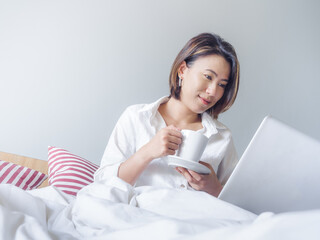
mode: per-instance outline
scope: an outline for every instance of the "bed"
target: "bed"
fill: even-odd
[[[45,175],[44,180],[37,186],[32,189],[27,190],[12,184],[0,184],[0,239],[144,239],[271,239],[320,239],[320,209],[307,211],[276,214],[268,212],[257,215],[201,192],[176,189],[157,188],[148,186],[135,188],[118,178],[112,178],[107,181],[93,182],[93,175],[98,166],[87,160],[64,149],[53,147],[48,147],[48,161],[2,152],[0,152],[0,160],[7,163],[18,164],[39,172]],[[79,171],[84,175],[78,176]]]

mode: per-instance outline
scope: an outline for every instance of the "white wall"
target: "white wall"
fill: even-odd
[[[65,148],[94,162],[99,163],[109,136],[117,119],[126,106],[137,103],[151,102],[168,93],[168,77],[171,65],[177,53],[190,38],[199,33],[207,31],[217,33],[233,44],[238,53],[241,66],[241,80],[239,96],[234,106],[219,118],[233,131],[237,150],[241,155],[264,116],[270,113],[311,136],[320,139],[320,107],[320,81],[319,77],[320,57],[319,1],[305,0],[296,1],[266,0],[261,1],[249,0],[200,0],[196,1],[186,0],[139,1],[57,0],[53,1],[33,0],[0,0],[0,150],[43,159],[47,159],[47,146],[52,145]]]

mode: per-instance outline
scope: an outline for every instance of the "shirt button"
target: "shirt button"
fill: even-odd
[[[183,184],[180,185],[181,188],[185,188],[185,185]]]

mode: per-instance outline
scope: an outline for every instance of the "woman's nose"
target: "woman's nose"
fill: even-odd
[[[210,95],[211,96],[215,95],[216,89],[216,85],[214,84],[212,84],[208,86],[206,90],[206,93]]]

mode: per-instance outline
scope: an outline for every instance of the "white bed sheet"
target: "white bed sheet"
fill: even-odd
[[[275,214],[267,212],[258,216],[254,214],[202,192],[174,189],[169,189],[149,187],[142,187],[134,188],[117,177],[107,182],[96,182],[82,189],[78,194],[77,198],[71,197],[52,187],[27,192],[10,185],[0,185],[0,239],[97,239],[190,239],[319,239],[320,210]]]

